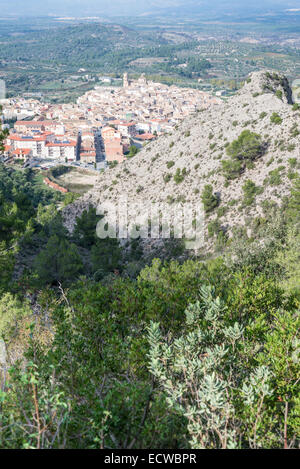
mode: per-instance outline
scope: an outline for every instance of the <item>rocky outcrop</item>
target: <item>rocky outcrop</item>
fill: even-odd
[[[255,72],[250,75],[246,81],[243,88],[238,94],[239,95],[249,94],[255,95],[268,94],[272,94],[280,98],[283,102],[288,104],[292,104],[292,90],[289,84],[288,79],[284,76],[272,71],[266,71],[262,72]]]

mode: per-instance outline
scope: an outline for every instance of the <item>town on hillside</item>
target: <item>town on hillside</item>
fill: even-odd
[[[10,130],[6,139],[2,160],[7,163],[21,162],[24,167],[39,167],[46,169],[61,164],[69,164],[101,171],[111,164],[121,163],[128,156],[132,156],[142,147],[162,134],[170,132],[185,117],[197,111],[221,103],[220,99],[205,92],[194,89],[169,86],[146,80],[145,75],[136,80],[130,81],[126,72],[123,77],[123,87],[96,87],[79,98],[75,104],[48,104],[36,99],[20,97],[20,98],[1,99],[3,127]]]

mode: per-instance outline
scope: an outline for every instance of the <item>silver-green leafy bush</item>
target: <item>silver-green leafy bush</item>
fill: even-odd
[[[186,309],[186,326],[181,337],[176,338],[169,334],[163,337],[158,323],[152,322],[148,329],[148,338],[150,346],[149,359],[149,369],[165,393],[168,405],[187,418],[190,446],[195,449],[214,448],[240,448],[245,437],[244,431],[246,426],[249,446],[255,448],[263,447],[260,431],[260,425],[264,408],[265,399],[273,394],[269,383],[272,375],[266,365],[251,368],[244,366],[241,352],[245,338],[245,329],[237,322],[225,328],[222,319],[226,312],[226,308],[221,300],[215,297],[212,287],[202,287],[200,291],[200,300]]]

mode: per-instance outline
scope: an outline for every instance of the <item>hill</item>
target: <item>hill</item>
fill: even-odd
[[[250,76],[243,90],[228,103],[191,117],[171,135],[163,137],[124,164],[101,175],[96,188],[71,205],[75,194],[54,192],[43,186],[33,170],[18,171],[0,164],[0,449],[101,449],[105,459],[115,449],[175,450],[190,449],[260,449],[299,448],[299,395],[300,215],[299,140],[297,107],[290,104],[290,89],[284,77],[264,72]],[[75,217],[92,203],[116,202],[121,194],[128,194],[130,202],[156,201],[190,200],[203,201],[206,212],[207,239],[204,252],[212,251],[215,238],[220,248],[233,248],[222,255],[185,259],[181,249],[160,255],[151,248],[152,259],[143,255],[139,243],[131,242],[128,249],[123,249],[115,239],[96,238],[97,215],[93,207],[78,217],[74,228]],[[273,243],[262,243],[258,230],[264,219],[272,229]],[[243,236],[257,220],[253,238],[258,247],[251,257],[248,242]],[[245,228],[238,233],[239,249],[234,249],[234,230],[242,224]],[[0,146],[6,135],[0,131]],[[63,227],[62,212],[69,230]]]
[[[92,16],[99,14],[107,16],[135,16],[155,13],[186,16],[188,11],[193,14],[209,15],[232,14],[244,17],[250,14],[281,10],[285,8],[296,8],[299,4],[294,0],[286,2],[282,0],[265,0],[262,5],[253,0],[248,1],[246,5],[236,0],[215,0],[213,11],[210,4],[207,0],[199,2],[194,0],[185,1],[181,0],[174,2],[167,1],[163,2],[151,1],[144,1],[136,2],[132,0],[127,0],[126,4],[121,0],[111,3],[106,1],[90,0],[82,2],[81,0],[52,0],[50,4],[47,2],[41,5],[37,0],[32,0],[25,6],[23,2],[19,0],[15,0],[13,6],[9,4],[3,5],[3,15],[17,15],[35,16],[39,11],[39,15],[65,15],[72,16],[81,15]]]
[[[206,250],[211,250],[215,235],[221,232],[230,237],[236,227],[247,227],[249,237],[255,226],[248,222],[265,215],[273,204],[281,205],[290,191],[300,165],[299,150],[300,137],[298,128],[299,118],[297,107],[292,105],[291,91],[286,77],[270,72],[262,71],[251,74],[242,89],[228,101],[188,118],[171,134],[160,137],[157,141],[146,147],[132,159],[102,174],[94,188],[73,205],[67,207],[64,214],[67,226],[71,230],[74,225],[76,216],[89,205],[98,206],[108,201],[116,203],[121,195],[126,195],[129,201],[140,202],[165,202],[171,205],[175,202],[185,202],[200,203],[205,186],[211,186],[213,196],[217,199],[214,210],[206,210]],[[246,151],[253,143],[254,138],[254,148],[252,154]],[[240,154],[234,149],[244,145],[245,149],[240,149]]]

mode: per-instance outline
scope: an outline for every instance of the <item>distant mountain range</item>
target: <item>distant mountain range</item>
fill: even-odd
[[[246,16],[254,14],[258,14],[276,12],[288,9],[295,9],[299,8],[299,0],[264,0],[260,3],[255,0],[242,1],[238,0],[215,0],[211,1],[205,0],[165,0],[161,1],[157,0],[116,0],[112,2],[108,0],[52,0],[42,3],[38,0],[29,0],[25,2],[22,0],[14,0],[10,2],[0,0],[1,13],[2,17],[6,15],[31,16],[57,15],[74,16],[94,16],[98,15],[113,16],[135,16],[149,14],[165,14],[183,16],[193,15],[194,14],[213,17],[221,15]]]

